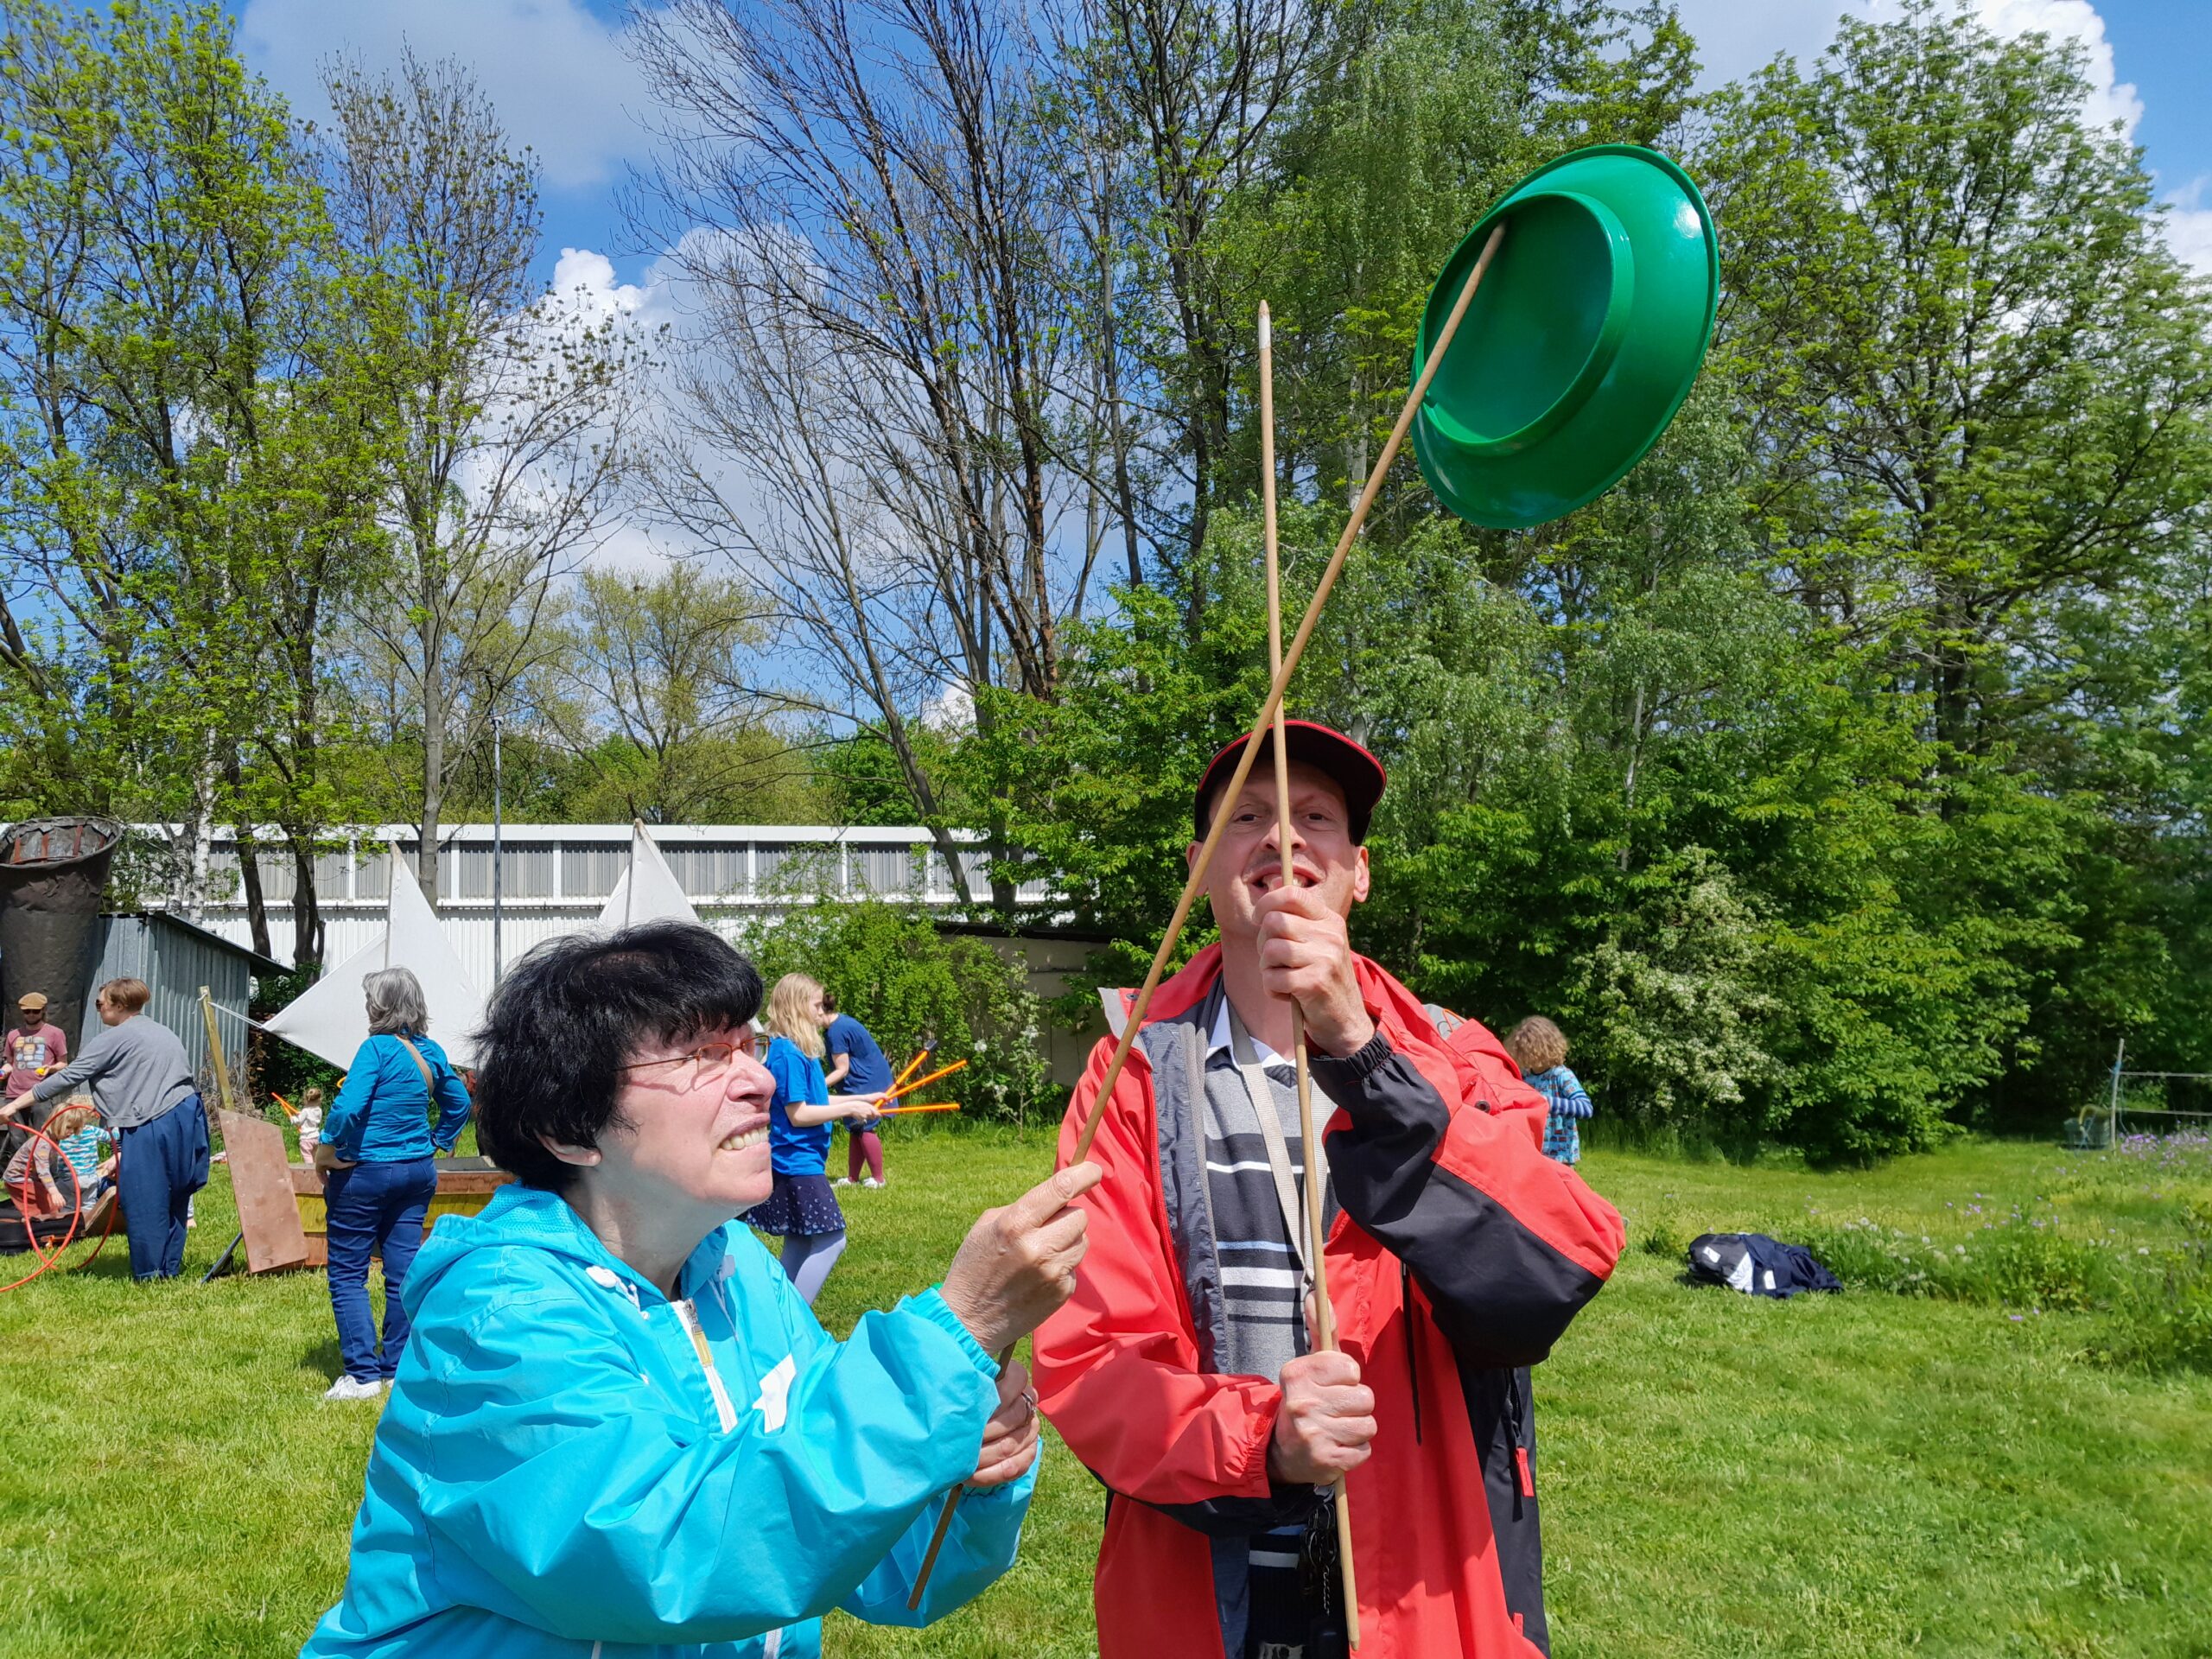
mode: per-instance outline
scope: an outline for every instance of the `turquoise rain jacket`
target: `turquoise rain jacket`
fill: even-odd
[[[932,1289],[861,1319],[847,1342],[832,1341],[753,1235],[734,1223],[709,1236],[683,1268],[675,1303],[616,1259],[557,1194],[517,1185],[502,1188],[479,1217],[447,1218],[427,1237],[404,1286],[414,1327],[375,1438],[343,1596],[307,1641],[302,1659],[397,1659],[463,1654],[486,1659],[817,1659],[820,1616],[834,1605],[874,1624],[925,1624],[969,1601],[1012,1562],[1036,1475],[963,1501],[918,1612],[906,1605],[944,1494],[973,1471],[996,1395],[995,1364]]]

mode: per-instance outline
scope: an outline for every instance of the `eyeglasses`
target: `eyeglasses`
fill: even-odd
[[[735,1043],[719,1041],[707,1042],[681,1054],[627,1064],[615,1068],[619,1073],[651,1066],[678,1064],[689,1060],[697,1061],[697,1069],[691,1082],[694,1086],[717,1080],[728,1071],[735,1056],[741,1053],[751,1058],[756,1052],[756,1039],[751,1032]]]

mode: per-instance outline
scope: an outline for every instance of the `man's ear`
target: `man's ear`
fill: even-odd
[[[1363,903],[1370,899],[1371,888],[1371,874],[1368,849],[1363,844],[1356,849],[1356,862],[1352,890],[1353,902]]]
[[[1195,870],[1198,859],[1202,849],[1202,842],[1196,841],[1187,842],[1185,851],[1186,874]]]

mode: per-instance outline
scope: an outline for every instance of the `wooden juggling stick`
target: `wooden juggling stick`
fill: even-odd
[[[1327,1274],[1324,1229],[1324,1163],[1313,1109],[1309,1059],[1300,1007],[1293,999],[1290,1013],[1303,1160],[1306,1263],[1312,1274],[1315,1302],[1315,1338],[1321,1351],[1338,1351]],[[1283,655],[1272,383],[1271,315],[1264,301],[1258,309],[1259,388],[1266,597],[1270,677],[1281,676]],[[1277,827],[1283,888],[1297,886],[1294,866],[1285,711],[1279,701],[1273,724],[1273,751],[1277,799]],[[1347,1486],[1341,1478],[1335,1483],[1335,1519],[1349,1646],[1357,1648],[1359,1630]]]
[[[1376,461],[1281,664],[1276,668],[1268,696],[1252,725],[1223,797],[1234,798],[1243,787],[1257,754],[1259,741],[1277,715],[1288,682],[1302,658],[1323,608],[1453,337],[1503,237],[1503,220],[1492,231],[1436,339]],[[1215,815],[1143,984],[1131,1007],[1076,1147],[1076,1162],[1086,1159],[1103,1113],[1195,899],[1203,886],[1226,823],[1225,815]],[[962,1491],[957,1486],[949,1495],[908,1604],[918,1609]],[[1011,1347],[1001,1357],[1001,1370],[1012,1356]]]

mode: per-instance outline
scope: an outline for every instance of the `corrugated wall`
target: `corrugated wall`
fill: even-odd
[[[216,1104],[205,1020],[197,995],[202,984],[208,987],[218,1011],[217,1021],[234,1087],[245,1076],[246,1026],[245,1020],[251,991],[249,962],[219,944],[156,916],[113,916],[103,918],[103,933],[94,987],[117,977],[137,977],[149,984],[154,997],[143,1016],[155,1019],[181,1038],[198,1076],[211,1111]]]

